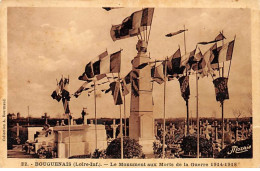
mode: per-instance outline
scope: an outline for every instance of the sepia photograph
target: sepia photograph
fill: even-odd
[[[254,158],[253,139],[255,123],[253,119],[252,46],[251,10],[247,8],[195,8],[149,7],[144,6],[136,7],[100,7],[44,7],[11,6],[6,8],[6,67],[7,71],[6,86],[7,98],[2,101],[4,111],[6,107],[6,159],[23,159],[20,165],[27,167],[26,159],[37,159],[33,166],[55,167],[57,163],[49,161],[49,165],[41,161],[45,159],[75,159],[79,161],[83,159],[99,159],[100,161],[108,159],[134,159],[141,162],[146,161],[138,159],[158,159],[166,162],[181,159],[213,159],[217,163],[212,162],[208,167],[242,167],[243,160]],[[140,166],[147,167],[147,163],[122,163],[118,162],[115,167],[133,167]],[[243,159],[238,162],[226,162],[220,164],[218,159]],[[112,163],[99,163],[95,166],[105,167],[113,167]],[[73,166],[95,167],[94,163],[80,165],[74,162]],[[177,165],[167,163],[168,168]],[[188,167],[201,165],[194,163]],[[61,166],[72,166],[68,163]],[[166,166],[159,163],[159,167]]]

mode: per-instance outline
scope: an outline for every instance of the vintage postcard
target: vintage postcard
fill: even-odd
[[[176,168],[203,167],[222,168],[260,167],[259,157],[260,95],[260,69],[259,54],[260,5],[258,0],[244,1],[181,1],[53,1],[28,0],[22,1],[2,0],[0,8],[1,15],[0,34],[1,39],[0,78],[1,113],[0,118],[1,134],[0,147],[0,167],[35,168],[43,167],[100,168],[118,167],[123,168],[136,167],[143,168],[170,167]]]

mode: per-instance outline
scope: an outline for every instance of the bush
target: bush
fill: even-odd
[[[135,139],[131,139],[127,137],[124,137],[123,140],[123,157],[126,158],[141,158],[143,155],[142,151],[142,147]],[[109,145],[106,150],[106,156],[109,158],[121,158],[121,138],[116,138],[118,139],[114,139]]]
[[[197,152],[197,137],[195,136],[190,135],[185,137],[184,137],[182,142],[181,145],[182,150],[183,148],[184,154],[188,155],[188,154],[196,156]],[[205,158],[209,157],[213,157],[213,145],[211,141],[206,139],[207,138],[201,137],[200,136],[199,143],[199,149],[202,158],[205,157]]]

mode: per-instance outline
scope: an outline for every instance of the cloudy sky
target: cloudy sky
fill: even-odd
[[[40,8],[8,8],[8,112],[14,113],[20,112],[22,116],[27,116],[27,106],[30,106],[30,116],[39,117],[45,112],[52,117],[62,116],[63,110],[62,103],[52,99],[50,95],[56,87],[56,79],[69,75],[70,79],[70,90],[72,94],[84,83],[76,78],[83,73],[86,64],[92,59],[107,49],[110,54],[122,48],[122,76],[126,75],[131,69],[131,60],[135,57],[137,52],[135,48],[137,41],[136,37],[121,40],[113,42],[110,36],[110,29],[112,25],[121,23],[124,18],[140,8],[120,8],[108,12],[100,8]],[[148,49],[152,59],[163,59],[176,51],[179,44],[184,54],[183,34],[168,39],[165,34],[182,29],[184,25],[188,30],[186,38],[187,51],[192,51],[195,47],[197,42],[213,40],[222,29],[226,38],[226,43],[236,37],[229,83],[229,91],[230,99],[225,102],[225,116],[234,118],[233,109],[243,110],[244,116],[250,116],[248,108],[251,108],[251,75],[250,30],[251,26],[250,19],[250,10],[244,9],[196,9],[156,8],[155,10]],[[199,80],[199,112],[201,117],[221,117],[221,110],[220,105],[215,99],[215,92],[211,77],[204,77]],[[167,117],[186,117],[185,103],[180,94],[180,90],[178,80],[167,82],[166,109]],[[97,117],[119,118],[119,107],[115,106],[111,95],[97,92],[101,95],[97,98]],[[82,93],[78,98],[71,98],[71,111],[75,117],[79,117],[83,107],[88,107],[89,117],[94,117],[94,98],[93,94]],[[158,118],[163,116],[163,85],[155,84],[153,93],[154,99],[154,115]],[[190,76],[191,93],[190,102],[190,113],[195,118],[195,76]],[[126,98],[126,115],[129,116],[130,94]],[[200,46],[203,54],[211,45]],[[224,65],[228,67],[229,61]]]

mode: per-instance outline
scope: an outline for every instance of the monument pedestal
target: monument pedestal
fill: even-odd
[[[68,125],[64,126],[58,126],[54,127],[55,138],[55,142],[57,147],[58,154],[58,158],[67,158],[71,156],[80,155],[86,155],[94,152],[96,148],[96,138],[95,127],[94,123],[89,125],[71,125],[70,128],[70,140],[69,137],[69,127]],[[102,150],[106,149],[107,147],[106,133],[105,126],[103,125],[97,125],[97,149]],[[70,148],[70,152],[69,154],[69,150]]]
[[[134,65],[132,69],[134,74],[137,75],[138,81],[138,86],[135,85],[133,86],[139,94],[137,95],[132,92],[131,97],[131,104],[129,122],[129,134],[130,138],[136,139],[143,148],[142,149],[144,154],[153,154],[153,142],[155,141],[154,128],[154,123],[152,95],[151,69],[150,64],[141,69],[135,69],[142,64],[150,62],[150,58],[146,56],[145,51],[146,53],[146,43],[140,40],[137,45],[138,54],[133,60],[132,64]],[[131,84],[136,84],[134,80]]]

